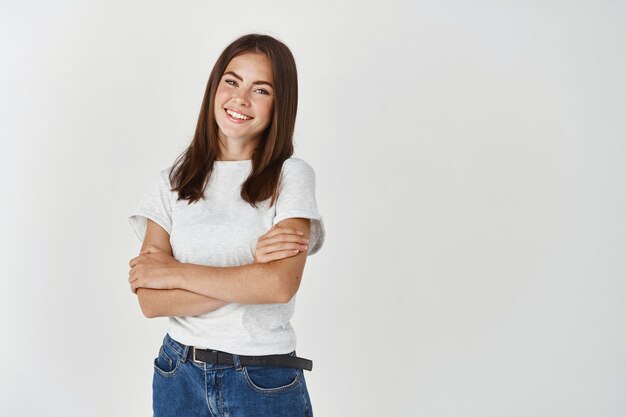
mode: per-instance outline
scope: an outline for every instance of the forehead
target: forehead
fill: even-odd
[[[273,73],[270,60],[264,53],[246,52],[233,58],[228,64],[224,72],[231,71],[235,72],[246,81],[253,81],[262,80],[273,82]]]

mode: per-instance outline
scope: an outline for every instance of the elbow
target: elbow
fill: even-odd
[[[138,288],[136,293],[142,314],[147,318],[153,318],[158,317],[157,313],[154,309],[152,304],[148,298],[148,291],[144,288]]]
[[[147,310],[143,308],[142,307],[142,312],[145,317],[149,319],[158,317],[158,315],[153,313],[152,311]]]
[[[283,291],[283,292],[280,293],[280,296],[274,299],[273,302],[279,304],[285,304],[289,302],[291,300],[292,296],[291,296],[287,293]]]
[[[265,303],[289,303],[298,291],[303,273],[303,267],[294,267],[287,264],[287,267],[278,267],[271,263],[267,264],[260,264],[261,268],[265,268],[266,276],[271,284],[266,287],[270,293],[266,295],[266,299]]]
[[[279,278],[280,283],[278,287],[276,303],[289,303],[295,295],[297,293],[301,279],[300,275],[294,276],[290,275],[290,276]]]

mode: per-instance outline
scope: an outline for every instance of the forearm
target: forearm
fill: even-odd
[[[234,302],[244,304],[268,304],[285,302],[285,291],[281,282],[269,263],[257,263],[228,267],[217,267],[184,263],[180,269],[179,280],[179,287],[189,291],[229,302]]]
[[[194,316],[213,311],[229,303],[228,302],[179,288],[173,289],[163,289],[137,288],[137,294],[143,315],[149,318],[159,317],[190,316]]]

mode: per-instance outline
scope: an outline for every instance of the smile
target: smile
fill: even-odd
[[[243,121],[253,119],[253,117],[240,113],[234,111],[229,109],[225,109],[226,114],[230,117],[228,118],[234,119],[238,121]]]

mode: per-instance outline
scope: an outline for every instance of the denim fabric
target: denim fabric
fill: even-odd
[[[305,380],[303,369],[274,366],[241,366],[238,355],[234,355],[234,365],[218,365],[193,362],[190,347],[178,342],[166,334],[157,356],[154,360],[153,389],[153,417],[266,417],[313,417],[312,407]],[[297,356],[293,350],[290,355]]]

